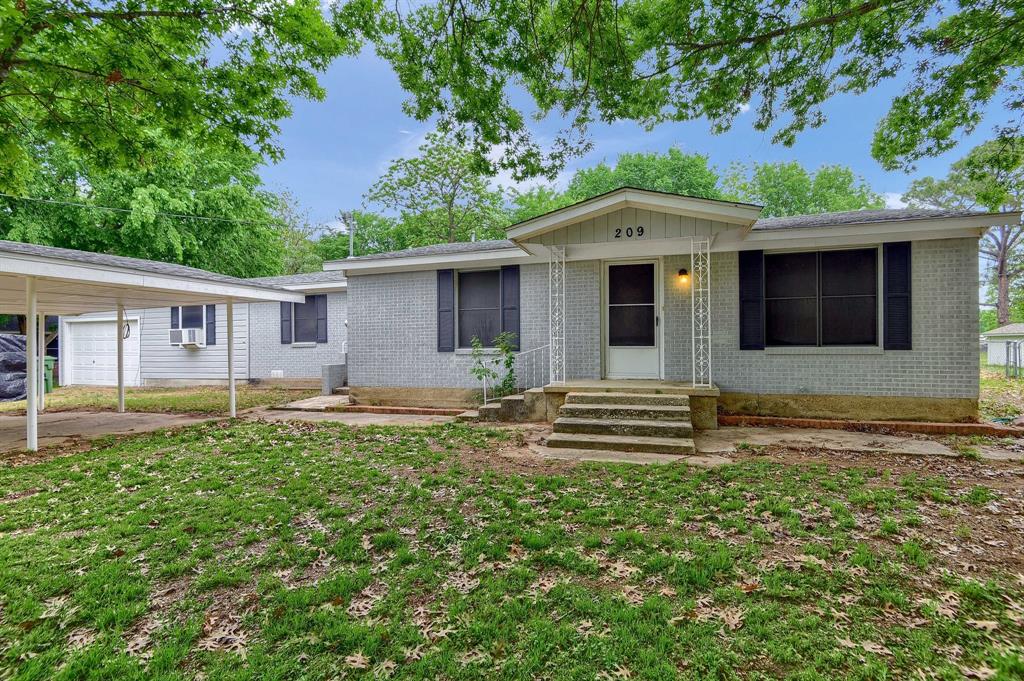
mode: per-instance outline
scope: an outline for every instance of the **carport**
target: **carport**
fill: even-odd
[[[38,411],[43,405],[42,377],[35,356],[41,366],[44,349],[33,331],[42,328],[44,315],[75,315],[90,312],[116,311],[117,349],[117,411],[124,412],[124,365],[123,348],[126,308],[146,308],[225,303],[227,312],[227,370],[230,416],[236,416],[235,382],[233,361],[234,347],[233,303],[268,302],[304,303],[304,296],[272,286],[174,264],[0,240],[0,313],[26,315],[27,394],[26,439],[28,450],[38,449]]]

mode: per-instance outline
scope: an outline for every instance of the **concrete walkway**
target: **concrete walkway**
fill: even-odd
[[[320,395],[313,397],[294,401],[286,404],[278,409],[285,410],[317,412],[323,412],[330,408],[347,405],[349,404],[349,397],[346,395]]]
[[[84,439],[88,440],[103,436],[147,432],[199,423],[211,419],[204,417],[156,413],[124,413],[89,411],[69,411],[65,412],[44,412],[39,415],[38,436],[40,448],[60,444],[71,440]],[[0,452],[18,451],[25,449],[25,415],[0,415]]]

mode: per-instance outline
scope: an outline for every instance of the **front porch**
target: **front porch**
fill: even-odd
[[[687,396],[689,401],[690,419],[695,430],[711,430],[717,428],[717,406],[720,392],[717,386],[694,386],[692,382],[643,379],[571,379],[525,390],[522,394],[509,396],[484,405],[479,411],[482,421],[519,421],[554,422],[569,393],[612,393],[644,395]]]
[[[545,385],[542,389],[545,398],[545,421],[554,421],[567,393],[623,393],[669,395],[685,395],[689,397],[692,425],[697,430],[717,429],[717,404],[720,391],[716,385],[705,386],[695,385],[691,382],[642,379],[577,379]]]

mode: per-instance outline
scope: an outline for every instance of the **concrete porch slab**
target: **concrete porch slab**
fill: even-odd
[[[915,455],[957,457],[958,453],[938,440],[905,436],[824,429],[805,429],[774,427],[724,427],[717,430],[694,433],[694,439],[698,452],[702,454],[731,454],[750,447],[776,446],[798,449],[816,448],[825,450]]]
[[[666,465],[683,464],[700,467],[714,467],[731,463],[731,459],[717,455],[681,455],[633,452],[606,451],[598,450],[548,447],[540,444],[534,444],[529,447],[531,452],[544,458],[584,462],[613,463],[622,463],[644,465]]]

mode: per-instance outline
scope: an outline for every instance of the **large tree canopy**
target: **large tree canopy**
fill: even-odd
[[[0,0],[0,191],[22,189],[37,157],[28,146],[33,139],[60,142],[100,167],[126,167],[164,151],[160,141],[165,136],[221,146],[246,146],[274,159],[281,156],[273,138],[278,131],[277,122],[292,112],[288,97],[322,98],[324,94],[315,77],[337,56],[357,49],[357,41],[341,37],[324,15],[319,0],[195,0],[114,0],[110,2]]]
[[[777,162],[773,163],[754,163],[750,168],[740,165],[733,166],[724,181],[727,197],[764,206],[762,216],[769,217],[884,208],[884,200],[848,167],[837,165],[823,166],[815,171],[809,171],[797,162]]]
[[[502,238],[506,219],[501,191],[491,186],[490,179],[482,170],[473,155],[457,142],[440,133],[429,133],[416,156],[394,160],[384,175],[371,187],[366,197],[369,202],[399,213],[408,246],[416,246],[445,242],[467,241],[474,237],[479,239]]]
[[[927,177],[914,181],[903,198],[912,205],[942,208],[971,209],[981,208],[996,211],[1024,211],[1024,137],[1010,137],[985,143],[974,148],[963,158],[953,163],[946,178]],[[1024,225],[1019,220],[1015,223],[996,226],[989,229],[981,240],[980,251],[987,264],[986,275],[988,280],[990,304],[994,298],[997,324],[1002,325],[1011,321],[1012,300],[1021,289],[1024,272],[1024,256],[1021,252],[1024,241]]]
[[[154,141],[164,162],[129,170],[101,170],[84,165],[73,151],[61,144],[40,143],[30,147],[35,172],[26,179],[25,186],[29,197],[44,197],[46,202],[0,197],[0,238],[184,264],[231,275],[246,277],[278,274],[282,269],[282,232],[274,212],[279,199],[261,190],[257,170],[260,160],[256,153],[243,149],[196,148],[189,143],[156,137]]]
[[[338,24],[373,41],[410,95],[405,109],[421,121],[438,115],[443,127],[467,126],[482,158],[490,145],[503,145],[504,156],[496,163],[525,175],[556,172],[567,156],[587,149],[580,141],[593,121],[634,120],[646,126],[705,117],[716,132],[729,128],[746,103],[753,107],[755,129],[773,131],[773,141],[791,145],[802,130],[824,124],[823,103],[839,93],[864,93],[885,80],[904,75],[908,83],[878,126],[872,149],[884,167],[910,169],[918,158],[951,149],[964,132],[976,128],[990,102],[1002,105],[1004,132],[1020,129],[1024,95],[1019,86],[1024,59],[1023,0],[980,0],[972,3],[919,0],[606,0],[430,0],[410,6],[373,0],[350,0],[338,16]],[[567,119],[568,125],[545,149],[527,129],[531,114]],[[532,96],[537,111],[523,111],[521,90]]]

